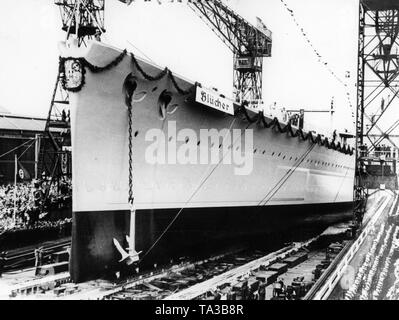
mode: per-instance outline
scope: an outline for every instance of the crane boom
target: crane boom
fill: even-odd
[[[257,104],[262,98],[262,83],[263,57],[270,57],[272,45],[272,34],[260,20],[258,21],[259,27],[255,27],[238,14],[233,11],[219,0],[193,0],[186,3],[202,19],[210,26],[212,30],[230,49],[233,53],[234,57],[234,69],[233,84],[236,102],[242,103],[246,101]]]
[[[234,60],[233,84],[234,90],[234,98],[237,103],[244,103],[245,101],[252,105],[257,104],[262,100],[262,83],[263,57],[271,57],[272,41],[272,34],[258,17],[258,23],[256,27],[251,24],[238,14],[233,11],[220,0],[187,0],[187,5],[204,21],[210,26],[212,30],[228,47],[232,51]],[[67,38],[70,34],[74,34],[78,39],[79,45],[85,44],[85,39],[94,37],[98,39],[105,30],[104,25],[104,4],[105,0],[55,0],[55,4],[60,7],[63,24],[63,30],[67,32]],[[128,5],[135,1],[132,0],[118,0]]]
[[[198,0],[196,1],[190,1],[186,4],[201,17],[207,20],[210,24],[214,32],[218,34],[219,37],[228,42],[228,45],[234,54],[249,54],[260,57],[267,57],[271,56],[271,32],[265,29],[263,32],[252,25],[238,14],[233,11],[220,1],[216,0]]]

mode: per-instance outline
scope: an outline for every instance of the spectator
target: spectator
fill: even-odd
[[[305,114],[303,109],[300,110],[299,121],[299,129],[303,129],[304,127],[304,116]]]
[[[39,247],[34,250],[35,262],[35,275],[38,275],[39,268],[42,264],[43,254],[43,247]]]
[[[61,118],[62,122],[66,122],[67,118],[66,111],[65,113],[65,109],[62,110]]]
[[[333,133],[333,140],[335,143],[337,136],[337,130],[334,130]]]
[[[95,34],[94,36],[96,41],[102,42],[101,41],[101,32],[99,28],[96,28]]]

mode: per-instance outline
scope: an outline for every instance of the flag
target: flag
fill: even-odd
[[[272,37],[272,33],[271,32],[259,17],[256,17],[257,21],[257,23],[256,28],[265,35],[270,38]]]
[[[31,179],[31,177],[29,173],[26,169],[22,164],[21,162],[17,160],[17,169],[16,178],[17,182],[21,182],[26,181]]]

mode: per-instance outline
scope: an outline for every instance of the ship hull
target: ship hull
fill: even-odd
[[[279,130],[278,126],[265,126],[260,121],[252,123],[242,114],[231,115],[195,102],[195,87],[193,83],[168,73],[156,80],[146,76],[160,74],[160,68],[138,59],[139,68],[129,56],[124,56],[116,63],[102,72],[85,66],[84,81],[70,94],[72,137],[73,204],[74,218],[71,269],[74,281],[79,281],[96,276],[106,270],[113,270],[118,267],[118,253],[112,242],[113,237],[124,244],[126,235],[130,235],[136,250],[148,251],[175,216],[180,214],[146,259],[167,256],[177,247],[174,243],[190,248],[201,243],[226,239],[239,239],[242,235],[277,232],[287,227],[305,225],[309,216],[323,225],[325,221],[343,219],[341,207],[353,201],[354,155]],[[93,41],[85,52],[75,52],[69,48],[64,48],[64,57],[84,57],[91,65],[104,66],[121,56],[121,51]],[[128,103],[126,81],[134,78],[134,91],[130,100],[132,108],[132,163],[129,162]],[[132,173],[134,208],[128,204],[129,173]],[[215,140],[202,139],[201,133],[203,129],[214,130]],[[201,153],[218,156],[220,161],[201,161]],[[242,163],[235,162],[235,152],[244,157]],[[194,149],[199,151],[194,158],[186,156]],[[163,96],[166,90],[171,98],[166,103]],[[235,140],[234,131],[242,133]],[[334,215],[334,207],[342,214]],[[169,250],[160,250],[162,245]],[[229,157],[232,161],[223,161]]]
[[[142,260],[140,267],[145,268],[156,263],[159,265],[184,256],[193,258],[219,252],[225,249],[251,247],[264,250],[271,250],[276,249],[288,242],[306,240],[320,233],[327,227],[336,223],[347,221],[352,217],[352,201],[347,203],[294,205],[285,206],[247,207],[190,208],[181,213],[170,229]],[[111,234],[115,237],[123,240],[124,236],[130,232],[130,211],[95,211],[91,212],[73,212],[73,247],[80,250],[72,250],[71,269],[71,277],[78,282],[104,276],[112,276],[116,270],[126,270],[125,266],[119,264],[120,255],[113,246],[109,245]],[[140,210],[136,212],[136,226],[139,231],[136,237],[136,247],[140,250],[145,250],[151,247],[176,215],[180,209],[159,209],[155,210]]]

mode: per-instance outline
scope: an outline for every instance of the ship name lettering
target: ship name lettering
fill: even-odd
[[[201,100],[204,102],[206,102],[207,98],[206,99],[206,95],[207,97],[206,92],[202,91],[201,94]]]
[[[228,103],[226,103],[218,97],[215,100],[215,98],[212,94],[208,93],[205,91],[201,91],[200,94],[200,98],[202,103],[207,104],[211,106],[213,106],[220,110],[227,111],[229,111],[230,107]]]

